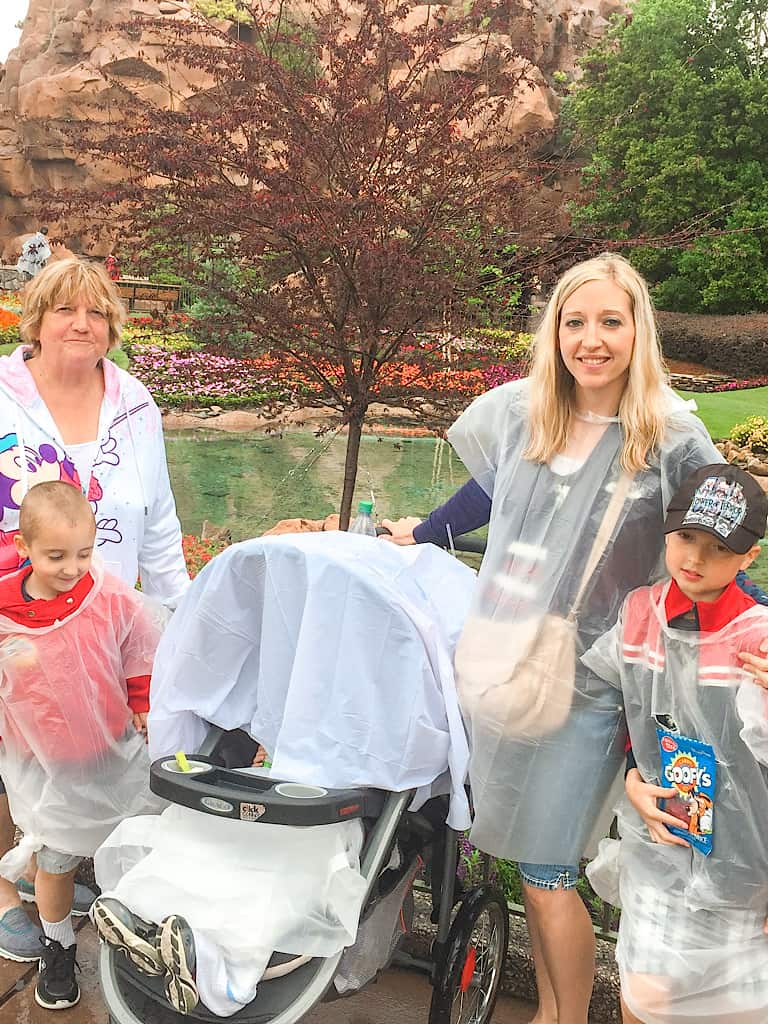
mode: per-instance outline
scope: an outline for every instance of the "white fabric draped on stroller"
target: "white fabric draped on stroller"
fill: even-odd
[[[271,777],[333,789],[371,787],[396,793],[415,791],[414,809],[435,793],[450,793],[448,824],[461,830],[470,824],[465,786],[469,752],[454,687],[451,657],[472,597],[474,573],[432,546],[407,549],[346,533],[271,537],[237,544],[216,558],[189,588],[163,638],[155,664],[149,729],[152,758],[199,749],[210,723],[225,729],[244,729],[272,754]],[[219,819],[186,807],[172,806],[162,817],[127,820],[98,853],[96,861],[98,884],[139,915],[154,921],[174,912],[187,918],[208,969],[197,979],[201,999],[219,1015],[235,1012],[252,999],[272,951],[325,957],[353,943],[367,887],[358,864],[364,834],[359,819],[307,828]]]

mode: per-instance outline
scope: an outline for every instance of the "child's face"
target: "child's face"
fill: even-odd
[[[666,564],[668,571],[683,593],[692,601],[712,602],[717,600],[739,571],[746,568],[753,562],[760,550],[756,544],[747,554],[736,554],[714,536],[704,531],[688,528],[666,534]]]
[[[22,558],[29,558],[33,569],[27,583],[31,596],[44,599],[51,599],[72,589],[90,569],[95,537],[95,524],[85,516],[74,522],[67,520],[48,523],[40,527],[36,535],[27,542],[19,533],[14,539],[18,551]]]

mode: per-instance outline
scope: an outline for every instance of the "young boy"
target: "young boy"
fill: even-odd
[[[690,476],[671,500],[665,523],[667,568],[671,578],[629,594],[617,622],[583,657],[584,663],[599,676],[622,688],[635,766],[627,774],[627,798],[620,809],[619,884],[622,912],[616,956],[620,969],[625,1024],[699,1024],[756,1024],[768,1020],[768,936],[764,932],[768,903],[768,696],[746,669],[742,654],[757,654],[768,633],[768,612],[737,588],[734,577],[757,557],[768,514],[768,498],[751,475],[731,465],[707,465]],[[589,873],[600,891],[600,872]]]
[[[20,844],[0,861],[0,871],[12,880],[22,873],[32,851],[37,853],[35,894],[45,940],[34,999],[44,1008],[58,1010],[77,1004],[80,994],[75,975],[75,938],[71,917],[74,877],[80,859],[93,853],[124,816],[157,811],[158,803],[148,790],[148,758],[145,734],[151,668],[160,630],[149,616],[139,594],[92,562],[96,525],[90,505],[79,489],[63,482],[45,482],[30,489],[21,506],[16,547],[28,565],[0,581],[0,774],[5,782],[13,817],[25,834]]]

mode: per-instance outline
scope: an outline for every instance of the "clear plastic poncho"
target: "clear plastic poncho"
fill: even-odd
[[[588,871],[596,891],[615,901],[615,870],[618,857],[618,886],[622,913],[617,953],[624,998],[633,1014],[649,1024],[763,1024],[768,1018],[768,936],[764,931],[768,908],[768,695],[741,666],[738,651],[757,653],[768,632],[768,608],[752,607],[716,633],[701,633],[669,628],[665,620],[664,603],[669,583],[640,590],[629,596],[617,624],[584,655],[584,662],[612,685],[621,688],[638,769],[644,781],[669,787],[663,771],[658,727],[712,746],[716,762],[713,803],[702,831],[711,830],[711,852],[653,843],[640,817],[624,797],[619,810],[620,843],[611,841]]]
[[[416,807],[430,795],[434,785],[451,794],[449,821],[458,830],[470,826],[465,788],[469,749],[454,687],[452,656],[476,585],[473,571],[434,546],[406,549],[372,538],[334,532],[269,537],[242,542],[225,550],[191,583],[160,643],[153,673],[149,729],[151,757],[198,749],[210,723],[226,729],[242,728],[268,749],[275,777],[336,788],[363,784],[395,792],[418,789]]]
[[[135,731],[127,701],[126,678],[150,674],[160,631],[141,595],[113,576],[105,576],[101,563],[94,559],[91,570],[95,583],[77,610],[62,622],[30,629],[0,614],[0,774],[6,786],[12,817],[24,834],[23,842],[0,861],[1,874],[12,879],[19,877],[32,853],[43,845],[72,855],[90,856],[123,817],[157,810],[164,805],[148,791],[149,758],[145,738]]]
[[[636,475],[607,547],[589,583],[578,615],[573,686],[565,722],[552,732],[520,729],[516,722],[474,716],[465,708],[472,752],[470,775],[475,814],[471,840],[480,848],[498,856],[535,863],[573,864],[579,861],[593,833],[607,827],[610,819],[608,796],[623,760],[625,737],[623,712],[615,690],[578,662],[578,656],[614,622],[626,592],[647,582],[660,565],[664,508],[682,480],[698,466],[722,460],[701,423],[670,390],[670,418],[661,451],[646,470]],[[529,380],[508,383],[476,399],[451,428],[447,437],[471,474],[492,500],[487,548],[467,629],[487,638],[484,671],[493,667],[501,678],[514,654],[502,640],[507,629],[532,633],[549,627],[547,615],[565,618],[573,602],[593,543],[620,475],[621,426],[611,422],[582,467],[566,476],[522,457],[528,440],[527,403]]]

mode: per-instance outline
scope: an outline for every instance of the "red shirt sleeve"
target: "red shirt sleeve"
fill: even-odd
[[[151,675],[134,676],[127,679],[128,705],[132,712],[137,713],[146,713],[150,710],[149,697]]]

